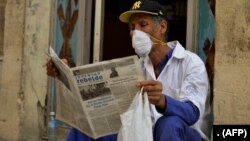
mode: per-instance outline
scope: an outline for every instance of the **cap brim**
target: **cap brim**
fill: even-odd
[[[156,13],[147,11],[139,10],[130,10],[132,11],[127,11],[123,13],[119,16],[120,21],[125,22],[123,23],[128,23],[130,19],[131,15],[139,13],[142,13],[154,15],[159,15]]]

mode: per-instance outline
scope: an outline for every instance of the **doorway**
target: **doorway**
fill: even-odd
[[[117,1],[111,0],[105,0],[105,5],[104,24],[103,45],[102,60],[108,60],[116,58],[123,57],[135,54],[131,44],[131,39],[129,33],[129,29],[128,25],[119,21],[119,15],[123,12],[129,9],[133,4],[136,0],[115,0]],[[178,40],[185,48],[186,44],[186,38],[187,16],[187,0],[156,0],[160,3],[165,7],[168,12],[169,19],[169,26],[168,41]]]

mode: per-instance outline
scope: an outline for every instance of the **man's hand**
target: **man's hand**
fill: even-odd
[[[144,87],[143,91],[146,92],[147,92],[148,96],[149,102],[153,104],[161,109],[165,110],[166,104],[165,98],[163,94],[162,93],[162,83],[160,81],[150,80],[145,80],[140,82],[136,85],[139,87]]]
[[[58,76],[59,74],[58,70],[57,69],[55,66],[55,65],[50,57],[48,60],[47,58],[46,68],[47,66],[47,75],[54,77]],[[62,59],[63,62],[68,65],[68,63],[67,59]]]

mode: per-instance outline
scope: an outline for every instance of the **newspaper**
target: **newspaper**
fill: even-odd
[[[59,75],[56,79],[56,94],[57,104],[56,119],[61,121],[79,130],[89,136],[95,139],[107,135],[118,133],[121,126],[120,115],[127,110],[134,96],[139,89],[135,86],[138,81],[143,79],[143,75],[137,55],[91,64],[70,68],[60,60],[52,48],[50,48],[50,55],[54,63],[59,71]]]

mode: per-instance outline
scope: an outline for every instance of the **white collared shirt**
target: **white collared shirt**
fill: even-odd
[[[184,49],[178,41],[174,41],[172,42],[168,42],[168,46],[174,49],[172,56],[167,63],[160,74],[156,80],[153,66],[151,61],[149,57],[141,58],[140,60],[142,64],[146,79],[153,80],[161,81],[163,86],[163,94],[167,95],[179,101],[190,101],[199,109],[200,115],[199,119],[195,124],[190,126],[200,133],[203,139],[208,140],[209,132],[208,130],[210,109],[209,98],[210,98],[209,85],[209,81],[207,75],[206,69],[201,59],[195,54],[191,52]],[[158,119],[163,115],[157,112],[154,105],[151,104],[151,109],[153,124],[155,124]]]

